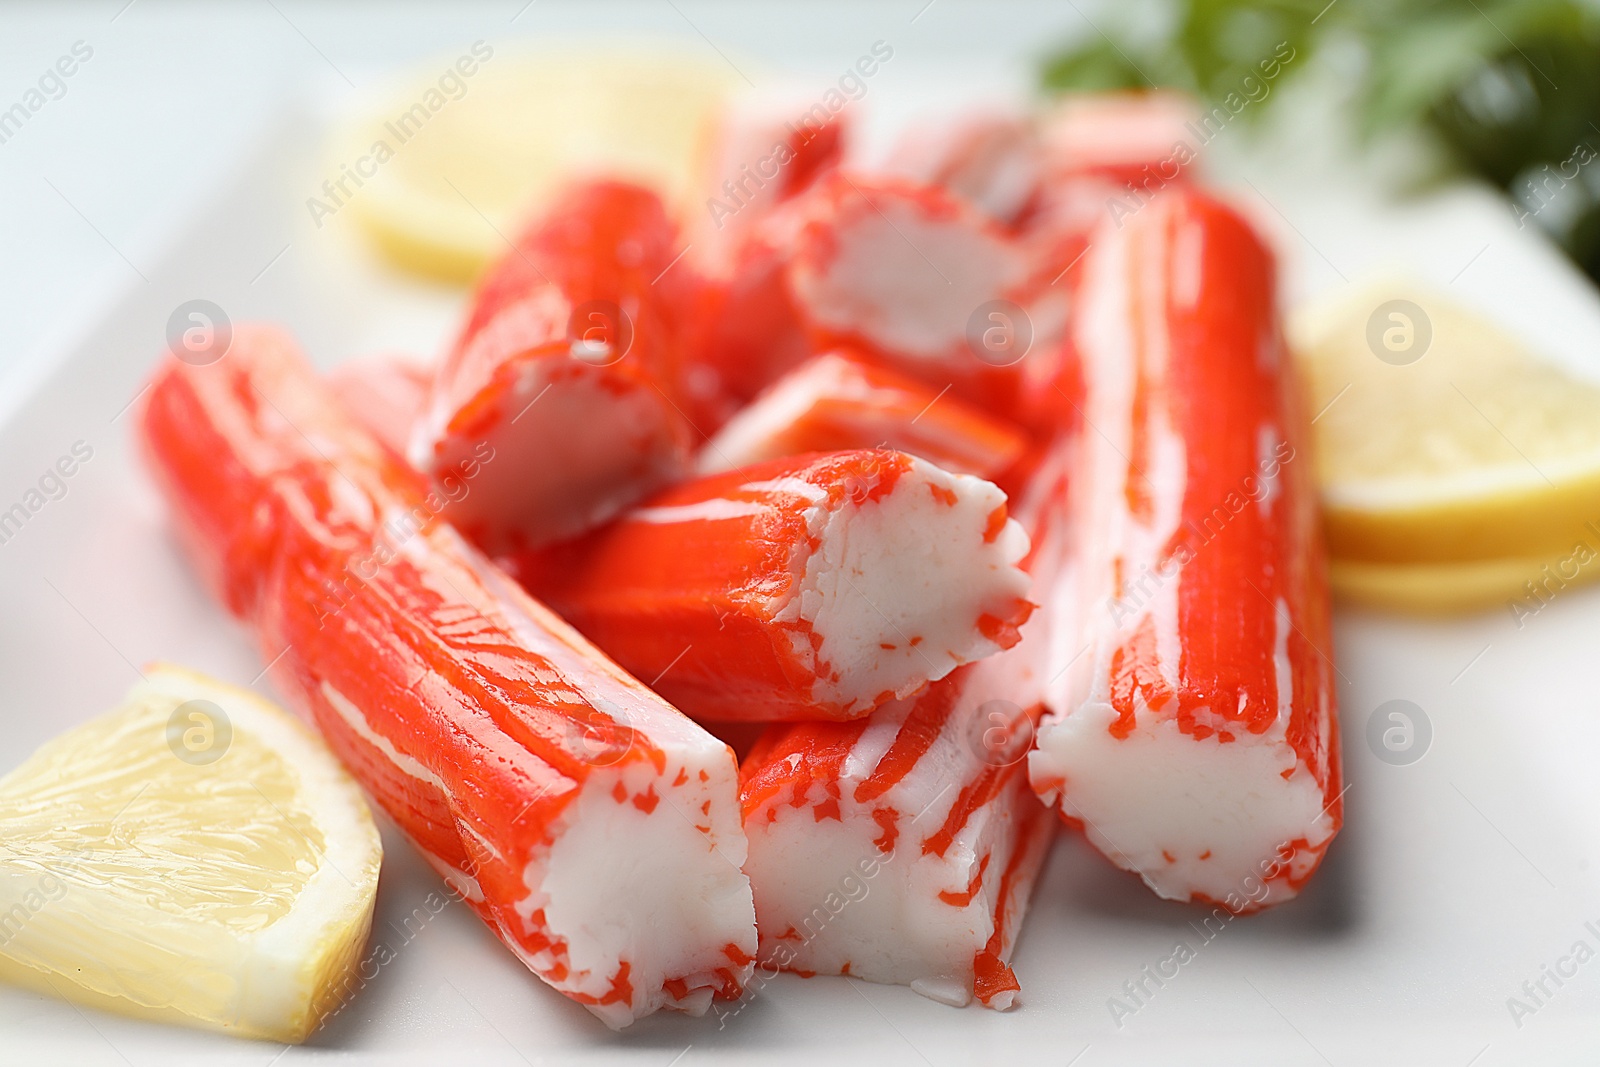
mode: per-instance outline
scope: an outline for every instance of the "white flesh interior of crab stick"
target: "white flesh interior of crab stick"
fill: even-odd
[[[997,1010],[1011,1007],[1020,988],[1007,962],[1057,820],[1028,786],[1025,760],[1040,688],[1024,643],[992,658],[960,669],[915,697],[891,703],[858,723],[790,723],[771,727],[740,768],[750,853],[746,866],[755,893],[763,964],[803,973],[844,974],[876,982],[903,984],[932,999],[959,1006],[974,998]]]
[[[1004,493],[981,478],[953,474],[902,452],[864,450],[791,457],[683,483],[630,511],[608,527],[520,571],[532,590],[616,659],[692,716],[709,720],[851,719],[911,692],[961,665],[1013,645],[1028,614],[1027,577],[1016,564],[1027,553],[1027,534],[1007,517]]]
[[[1104,853],[1166,898],[1223,903],[1235,912],[1278,903],[1295,895],[1317,866],[1341,821],[1341,792],[1323,553],[1298,401],[1275,321],[1273,262],[1259,240],[1235,213],[1197,192],[1164,193],[1125,225],[1097,231],[1074,330],[1085,382],[1085,432],[1072,482],[1073,576],[1077,654],[1053,694],[1030,763],[1035,786]]]
[[[976,363],[966,341],[971,313],[985,302],[1010,297],[1028,273],[1022,255],[999,229],[972,208],[941,189],[904,182],[872,182],[840,176],[822,183],[808,198],[810,209],[791,271],[792,286],[809,324],[824,334],[906,362],[929,374]]]
[[[481,548],[495,556],[581,533],[687,469],[691,430],[674,397],[680,310],[690,297],[688,280],[667,270],[682,247],[674,225],[654,192],[621,182],[591,181],[574,186],[554,202],[480,284],[461,335],[445,359],[411,439],[409,454],[417,468],[440,481],[475,463],[470,492],[451,500],[446,517]]]

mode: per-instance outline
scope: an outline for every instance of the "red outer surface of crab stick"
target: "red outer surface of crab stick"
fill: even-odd
[[[616,1028],[662,1007],[702,1013],[714,997],[735,998],[748,976],[756,942],[732,752],[601,655],[436,517],[445,502],[342,411],[284,334],[272,328],[241,325],[224,360],[200,368],[170,360],[158,370],[143,411],[142,434],[151,465],[192,558],[230,609],[254,623],[281,689],[312,719],[366,789],[508,947],[542,979]]]
[[[411,459],[430,476],[451,470],[486,440],[500,457],[465,500],[451,504],[446,516],[483,549],[495,554],[578,534],[683,472],[694,434],[672,394],[678,369],[679,308],[687,299],[689,280],[670,269],[683,247],[656,194],[622,182],[596,181],[574,186],[549,208],[481,284],[463,332],[446,359],[412,439]]]
[[[820,117],[803,113],[804,103],[793,100],[758,99],[734,104],[721,116],[710,153],[705,184],[708,192],[705,219],[713,232],[737,232],[753,223],[839,165],[849,133],[848,115],[843,112]],[[718,249],[713,235],[706,236],[713,253]]]
[[[630,511],[600,532],[530,562],[518,571],[532,590],[617,660],[690,715],[708,720],[852,719],[916,690],[960,665],[1012,646],[1029,611],[1026,575],[1015,566],[1027,551],[1027,535],[1007,515],[1004,493],[991,484],[893,451],[857,451],[790,457],[682,483]]]
[[[958,670],[914,697],[889,704],[863,720],[847,723],[797,723],[772,726],[740,766],[750,855],[746,867],[756,894],[761,966],[903,984],[933,999],[960,1006],[975,997],[989,1008],[1011,1008],[1020,986],[1007,963],[1056,822],[1028,785],[1025,758],[1039,708],[1040,678],[1034,677],[1024,644]]]
[[[971,206],[941,189],[895,180],[872,180],[839,174],[822,182],[804,198],[805,221],[799,232],[789,276],[794,301],[817,347],[847,346],[910,373],[940,389],[949,386],[956,397],[1017,419],[1025,415],[1031,391],[1047,387],[1058,375],[1057,342],[1065,317],[1065,293],[1040,282],[1023,247]]]
[[[1303,413],[1274,314],[1274,261],[1239,215],[1197,191],[1175,188],[1123,223],[1096,232],[1072,334],[1084,377],[1084,432],[1072,480],[1070,509],[1075,541],[1071,608],[1047,597],[1045,613],[1077,613],[1057,647],[1070,650],[1030,761],[1034,787],[1103,852],[1166,898],[1222,903],[1239,912],[1292,898],[1316,868],[1343,818],[1325,570]]]
[[[731,413],[811,352],[788,290],[786,274],[795,224],[786,205],[840,163],[850,127],[845,112],[822,118],[805,113],[806,102],[761,100],[728,109],[718,130],[707,173],[705,213],[697,218],[691,263],[702,280],[691,321],[683,383],[697,427],[706,432],[714,431]]]
[[[789,210],[779,210],[731,239],[727,264],[709,274],[697,297],[687,349],[690,362],[684,371],[685,390],[695,402],[693,415],[700,430],[709,434],[770,382],[805,359],[812,351],[789,287],[787,271],[792,249],[795,215]]]
[[[946,395],[917,380],[841,352],[830,352],[811,359],[776,382],[724,426],[700,452],[699,470],[708,474],[798,453],[884,447],[912,453],[950,471],[992,479],[1016,463],[1028,445],[1025,434],[1015,425]]]
[[[411,429],[423,411],[435,372],[433,368],[412,357],[394,354],[386,354],[352,360],[338,365],[328,375],[327,380],[341,406],[364,427],[398,455],[406,456]]]

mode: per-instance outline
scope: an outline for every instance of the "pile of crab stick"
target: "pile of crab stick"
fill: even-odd
[[[1053,841],[1064,826],[1162,898],[1244,913],[1290,900],[1308,883],[1342,822],[1342,794],[1326,578],[1299,388],[1278,331],[1274,257],[1247,219],[1168,156],[1187,104],[1156,94],[1088,97],[1035,114],[983,112],[913,127],[870,167],[860,165],[847,112],[817,126],[750,105],[731,111],[712,139],[704,185],[719,211],[679,218],[648,188],[604,177],[578,178],[527,225],[477,287],[453,341],[437,361],[371,356],[319,379],[280,329],[245,325],[217,364],[162,363],[142,410],[145,450],[194,564],[225,606],[255,627],[276,681],[427,858],[534,974],[616,1027],[663,1007],[701,1014],[778,970],[902,984],[940,1003],[1022,1006],[1027,972],[1013,957]],[[740,166],[748,153],[778,161],[775,174]]]

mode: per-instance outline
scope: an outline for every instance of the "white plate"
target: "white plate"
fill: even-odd
[[[1600,1043],[1600,959],[1587,962],[1537,1006],[1523,990],[1581,941],[1600,951],[1600,882],[1594,864],[1600,832],[1600,592],[1568,591],[1519,629],[1508,610],[1454,623],[1426,624],[1344,612],[1335,627],[1346,741],[1347,825],[1303,898],[1259,917],[1237,919],[1204,944],[1199,910],[1161,902],[1071,838],[1061,839],[1035,897],[1015,960],[1024,1006],[1009,1014],[945,1008],[897,987],[781,976],[729,1021],[656,1015],[618,1036],[538,982],[460,906],[416,920],[437,880],[390,827],[375,934],[395,955],[328,1027],[278,1061],[679,1064],[737,1062],[964,1064],[1003,1061],[1099,1064],[1594,1063]],[[252,638],[201,592],[163,531],[162,511],[133,450],[127,409],[162,344],[166,318],[181,301],[204,296],[238,319],[261,316],[289,322],[321,364],[382,347],[434,351],[449,328],[461,295],[388,275],[339,234],[311,229],[302,203],[316,186],[316,130],[300,117],[270,137],[140,284],[60,359],[56,372],[0,426],[0,511],[11,506],[80,439],[94,455],[0,550],[0,769],[14,766],[43,740],[115,703],[146,659],[167,658],[239,683],[266,685]],[[1243,198],[1281,240],[1293,292],[1324,290],[1376,263],[1397,258],[1459,291],[1573,364],[1600,370],[1600,313],[1593,294],[1556,255],[1514,227],[1492,199],[1467,190],[1398,216],[1351,193],[1260,168]],[[99,1014],[20,991],[0,989],[0,1058],[7,1062],[267,1064],[284,1049]],[[1427,756],[1407,767],[1380,763],[1364,739],[1369,714],[1393,698],[1415,702],[1433,726]],[[1110,1003],[1183,940],[1197,957],[1119,1020]],[[882,119],[928,98],[932,85],[908,79],[870,101]],[[1506,1003],[1514,996],[1537,1009],[1517,1020]]]

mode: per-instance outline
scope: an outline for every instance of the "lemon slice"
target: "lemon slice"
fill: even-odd
[[[83,1002],[129,1014],[287,1042],[300,1042],[343,1000],[370,926],[381,855],[380,840],[359,788],[317,739],[289,715],[250,693],[172,666],[152,666],[121,707],[50,741],[0,782],[0,950],[6,977]]]
[[[1317,464],[1330,552],[1336,560],[1384,564],[1501,563],[1562,558],[1583,542],[1600,550],[1600,388],[1537,358],[1491,323],[1440,295],[1406,285],[1389,285],[1292,320],[1291,334],[1308,383]]]
[[[1399,564],[1333,560],[1330,565],[1330,585],[1336,596],[1354,603],[1418,615],[1445,615],[1493,609],[1508,611],[1520,626],[1569,589],[1600,579],[1600,551],[1580,551],[1549,559],[1506,559],[1428,564]]]
[[[505,241],[559,184],[588,173],[628,178],[650,186],[681,207],[699,181],[715,118],[740,76],[727,63],[644,49],[580,47],[522,53],[481,43],[419,69],[419,79],[346,128],[335,143],[326,168],[335,185],[314,199],[336,214],[347,207],[384,254],[400,267],[444,280],[467,281],[505,251]],[[330,213],[307,203],[320,225]]]

